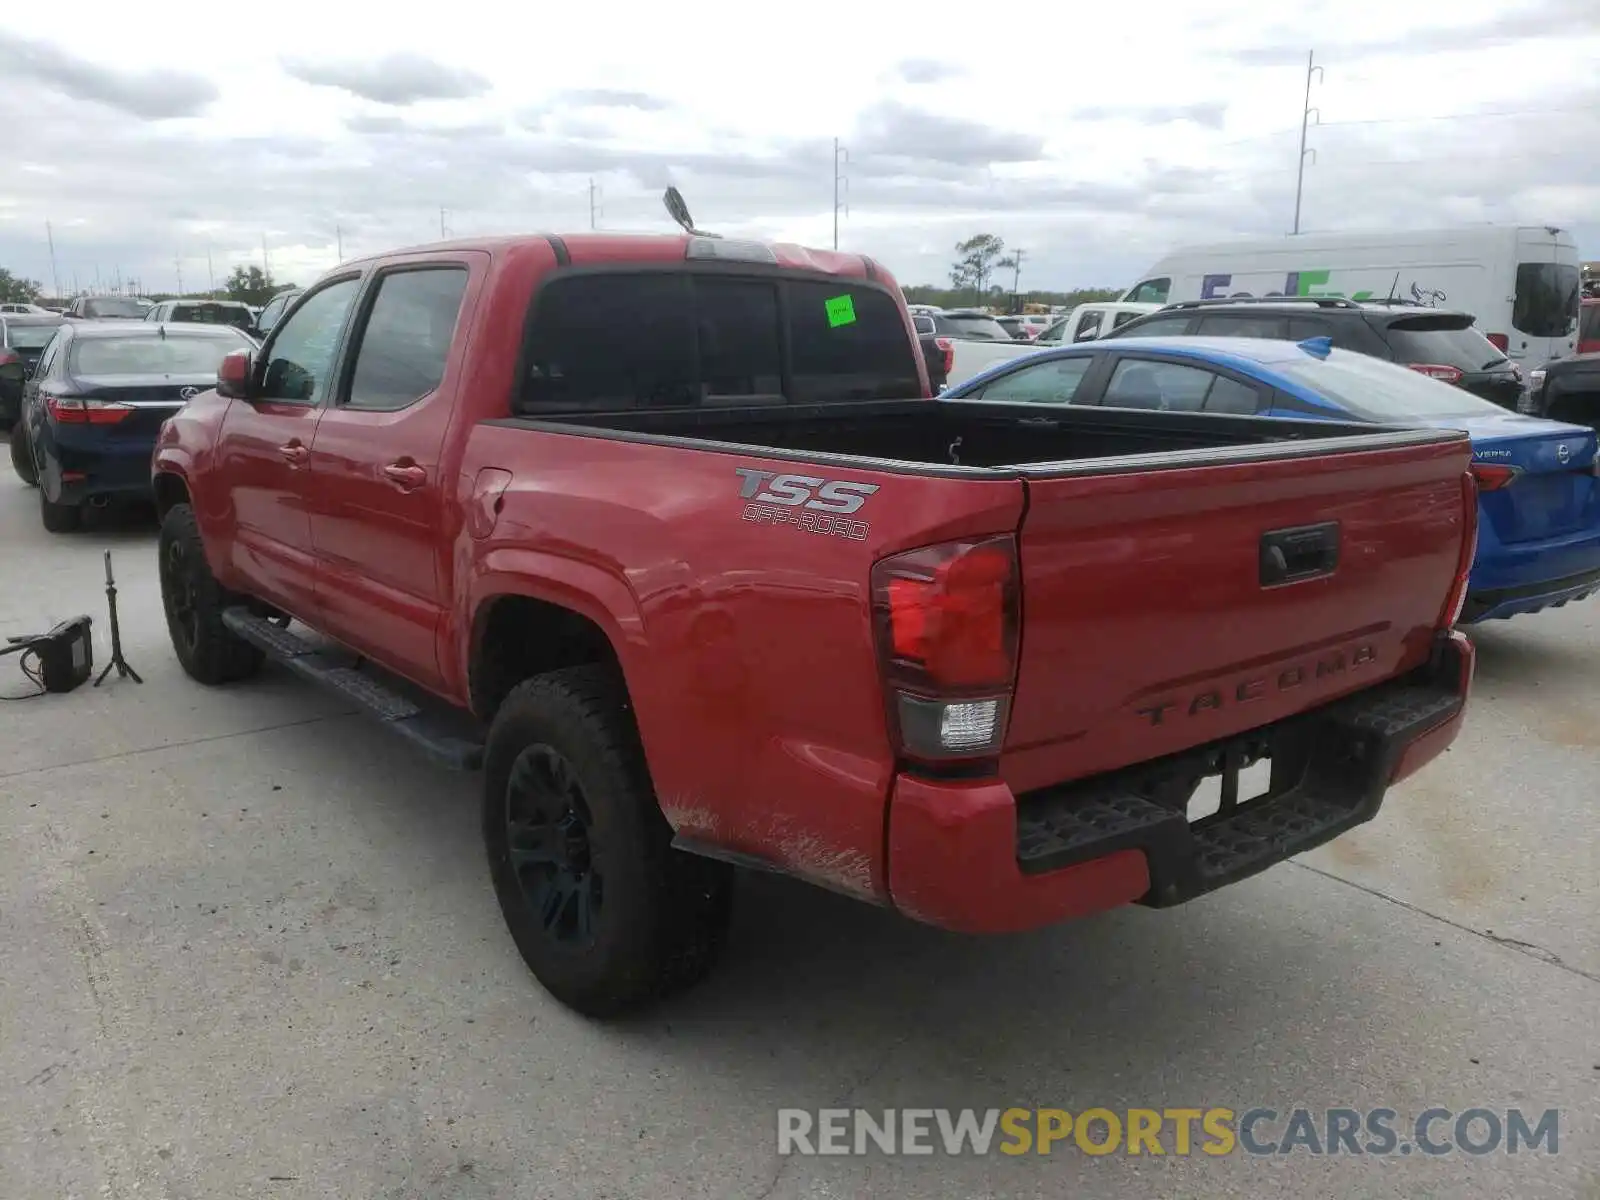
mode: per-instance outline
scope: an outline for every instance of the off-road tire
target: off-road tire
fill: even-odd
[[[213,686],[245,679],[258,672],[264,661],[263,651],[238,637],[222,621],[224,609],[244,601],[219,585],[209,567],[192,507],[185,503],[171,508],[162,520],[158,547],[160,580],[164,612],[175,654],[187,674],[200,683]],[[184,606],[192,607],[192,618]]]
[[[605,1018],[641,1008],[704,977],[722,947],[731,912],[732,870],[728,865],[672,849],[672,832],[657,804],[623,683],[609,667],[586,666],[555,671],[526,681],[511,691],[492,723],[485,752],[483,830],[495,892],[514,942],[534,975],[558,1001],[587,1016]],[[512,863],[509,820],[513,768],[526,751],[548,748],[567,763],[585,798],[594,849],[591,870],[601,875],[604,899],[592,921],[592,940],[581,946],[562,941],[537,914]]]
[[[83,517],[83,506],[79,504],[62,504],[50,502],[42,488],[39,493],[39,501],[41,521],[46,531],[55,534],[64,534],[76,532],[81,528]]]
[[[10,432],[9,441],[9,450],[11,462],[17,476],[28,486],[38,486],[38,477],[24,425],[19,421]]]

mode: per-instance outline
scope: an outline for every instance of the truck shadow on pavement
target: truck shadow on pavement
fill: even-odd
[[[488,896],[477,817],[477,779],[396,762],[385,737],[361,720],[318,723],[299,735],[330,742],[314,761],[348,761],[350,777],[325,792],[358,800],[383,775],[381,809],[343,817],[390,830],[389,850],[414,845],[437,883],[429,901],[448,908],[432,917],[505,959],[495,975],[516,991],[500,991],[491,1008],[585,1042],[594,1039],[713,1081],[770,1072],[776,1104],[871,1103],[864,1090],[898,1071],[916,1082],[915,1096],[887,1102],[944,1105],[1042,1103],[1048,1091],[1140,1105],[1180,1062],[1189,1086],[1229,1075],[1232,1063],[1272,1041],[1285,1056],[1326,1021],[1358,1028],[1388,1022],[1387,1000],[1357,987],[1344,953],[1329,953],[1326,892],[1344,893],[1339,885],[1286,863],[1264,877],[1168,912],[1132,908],[1025,934],[977,937],[948,933],[784,877],[742,871],[737,881],[734,921],[721,963],[705,982],[638,1016],[611,1023],[587,1022],[561,1009],[524,970]],[[418,865],[394,862],[392,872],[403,878]]]

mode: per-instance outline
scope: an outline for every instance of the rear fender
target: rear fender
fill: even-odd
[[[647,643],[637,598],[623,580],[594,566],[531,549],[507,546],[490,550],[477,563],[457,572],[457,577],[471,582],[457,592],[457,603],[441,659],[450,669],[446,685],[466,705],[470,697],[470,675],[478,618],[492,602],[506,596],[526,597],[568,609],[592,621],[605,634],[621,667],[643,734],[647,717],[638,700],[647,667],[643,653]]]

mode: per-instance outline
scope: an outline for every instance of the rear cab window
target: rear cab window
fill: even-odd
[[[720,273],[626,271],[556,277],[540,291],[525,346],[523,376],[515,409],[525,415],[767,403],[823,403],[852,400],[901,399],[922,395],[919,354],[907,334],[899,305],[883,291],[852,281],[821,281],[775,276],[751,277]],[[630,337],[620,340],[606,315],[622,309],[631,313]]]

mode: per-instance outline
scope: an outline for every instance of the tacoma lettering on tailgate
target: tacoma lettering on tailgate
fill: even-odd
[[[1212,686],[1183,697],[1134,709],[1136,715],[1147,719],[1151,726],[1162,725],[1170,713],[1180,717],[1192,717],[1291,690],[1311,681],[1325,679],[1376,661],[1376,648],[1370,644],[1359,644],[1353,647],[1327,653],[1315,659],[1284,667],[1274,673],[1244,678],[1226,686]]]
[[[826,479],[821,477],[739,467],[734,469],[740,478],[740,497],[746,501],[743,520],[776,526],[787,525],[810,532],[863,541],[871,528],[867,522],[850,519],[879,488],[878,484]]]

